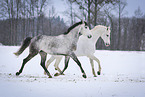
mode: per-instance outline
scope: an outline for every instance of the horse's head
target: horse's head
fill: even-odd
[[[81,23],[79,30],[79,34],[82,35],[87,36],[89,38],[93,37],[92,36],[92,34],[89,28],[90,27],[88,27],[86,22],[82,21],[82,25]]]
[[[103,32],[101,36],[101,37],[104,41],[106,46],[109,46],[110,44],[110,30],[111,32],[110,27],[104,27],[106,26],[102,27],[102,30],[101,31]]]

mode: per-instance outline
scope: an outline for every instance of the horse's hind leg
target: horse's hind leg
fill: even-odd
[[[60,74],[61,74],[62,71],[60,70],[59,66],[60,60],[61,62],[62,57],[56,57],[56,61],[54,65],[55,69],[59,71]],[[59,74],[57,73],[53,76],[58,76]]]
[[[46,66],[47,69],[48,67],[55,59],[52,55],[51,58],[47,61]],[[46,74],[46,72],[44,71],[45,76]]]
[[[94,67],[94,63],[92,59],[90,58],[89,57],[92,68],[92,72],[95,78],[96,77],[97,77],[95,73]]]
[[[40,63],[42,67],[46,73],[49,77],[49,78],[53,78],[52,77],[49,72],[45,66],[46,56],[47,58],[47,53],[46,53],[42,51],[39,52],[39,53],[41,57],[41,63]]]
[[[36,55],[39,54],[37,52],[35,53],[31,53],[24,59],[21,67],[19,71],[19,72],[16,73],[17,76],[21,74],[26,63]]]

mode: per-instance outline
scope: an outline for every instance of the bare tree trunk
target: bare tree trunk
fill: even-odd
[[[16,10],[17,14],[16,19],[16,26],[15,30],[16,28],[15,33],[15,45],[17,45],[18,40],[17,42],[18,38],[18,35],[17,37],[18,31],[18,24],[19,16],[19,12],[20,2],[21,4],[20,0],[16,0]]]
[[[11,35],[12,41],[12,45],[14,45],[15,41],[15,33],[14,29],[15,31],[14,22],[14,4],[13,0],[11,0],[10,2],[11,8],[10,6],[11,19]]]
[[[71,25],[73,25],[73,13],[72,9],[73,11],[72,6],[72,2],[70,2],[70,8],[71,12],[70,16],[71,18]]]
[[[98,13],[97,9],[98,3],[97,5],[97,0],[95,0],[95,13],[94,22],[94,26],[98,25],[97,24],[97,11]]]
[[[119,2],[119,23],[118,27],[119,25],[118,34],[118,48],[117,48],[119,51],[120,47],[120,43],[121,31],[121,7]]]
[[[91,2],[92,1],[88,0],[88,23],[89,29],[91,27],[90,24],[90,8]]]

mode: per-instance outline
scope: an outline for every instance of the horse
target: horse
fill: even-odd
[[[87,27],[87,23],[83,21],[76,23],[69,28],[68,27],[68,31],[63,34],[57,36],[53,36],[39,35],[32,38],[31,37],[27,37],[23,42],[21,46],[17,52],[13,54],[16,54],[14,55],[19,56],[29,45],[29,55],[24,59],[21,67],[19,71],[17,73],[16,71],[16,76],[17,76],[21,74],[26,63],[35,56],[39,53],[41,57],[41,62],[40,64],[46,73],[49,77],[49,78],[53,78],[52,77],[50,73],[45,66],[45,63],[47,54],[54,55],[62,55],[66,57],[67,59],[67,56],[71,57],[78,65],[80,68],[83,75],[81,75],[85,78],[87,77],[84,70],[83,69],[80,62],[76,56],[74,52],[75,48],[76,50],[78,40],[81,35],[83,35],[88,38],[91,38],[92,36],[88,26]]]
[[[94,68],[94,64],[93,60],[95,60],[97,62],[99,67],[99,71],[97,73],[99,76],[101,73],[101,67],[99,59],[94,56],[94,55],[96,48],[96,43],[100,36],[103,40],[104,40],[105,46],[109,46],[110,44],[110,27],[108,27],[101,25],[97,25],[99,26],[95,26],[92,30],[90,30],[92,34],[92,38],[90,39],[87,38],[83,36],[80,36],[79,40],[78,40],[76,52],[75,50],[74,52],[78,57],[83,56],[87,56],[89,59],[91,64],[92,70],[92,74],[93,72],[94,77],[96,77],[96,74]],[[56,61],[54,65],[54,66],[56,69],[57,70],[58,70],[60,74],[63,74],[63,73],[67,67],[68,65],[68,61],[67,63],[66,61],[67,65],[66,64],[63,71],[60,70],[59,66],[58,66],[62,58],[62,56],[51,56],[49,60],[47,62],[46,67],[47,69],[49,65],[56,59]],[[56,76],[60,75],[57,73],[54,75]],[[46,74],[45,71],[44,74]]]

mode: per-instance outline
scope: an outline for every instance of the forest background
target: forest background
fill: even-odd
[[[99,25],[110,26],[111,28],[111,44],[109,47],[105,47],[105,46],[101,38],[100,38],[96,44],[96,49],[120,50],[145,50],[145,15],[139,7],[134,11],[134,16],[130,17],[126,17],[127,11],[124,10],[127,5],[127,1],[125,0],[66,0],[61,2],[66,2],[68,7],[70,8],[65,8],[67,9],[61,13],[65,16],[66,16],[68,21],[67,22],[65,18],[60,17],[57,13],[54,6],[51,6],[53,3],[53,0],[1,0],[0,3],[0,41],[1,45],[9,45],[11,46],[16,45],[20,45],[23,40],[27,37],[29,36],[34,37],[34,36],[42,34],[54,36],[55,35],[59,35],[67,31],[67,28],[73,24],[81,20],[82,19],[87,21],[90,28],[91,30],[94,26]],[[49,8],[48,10],[48,6],[50,6]]]

